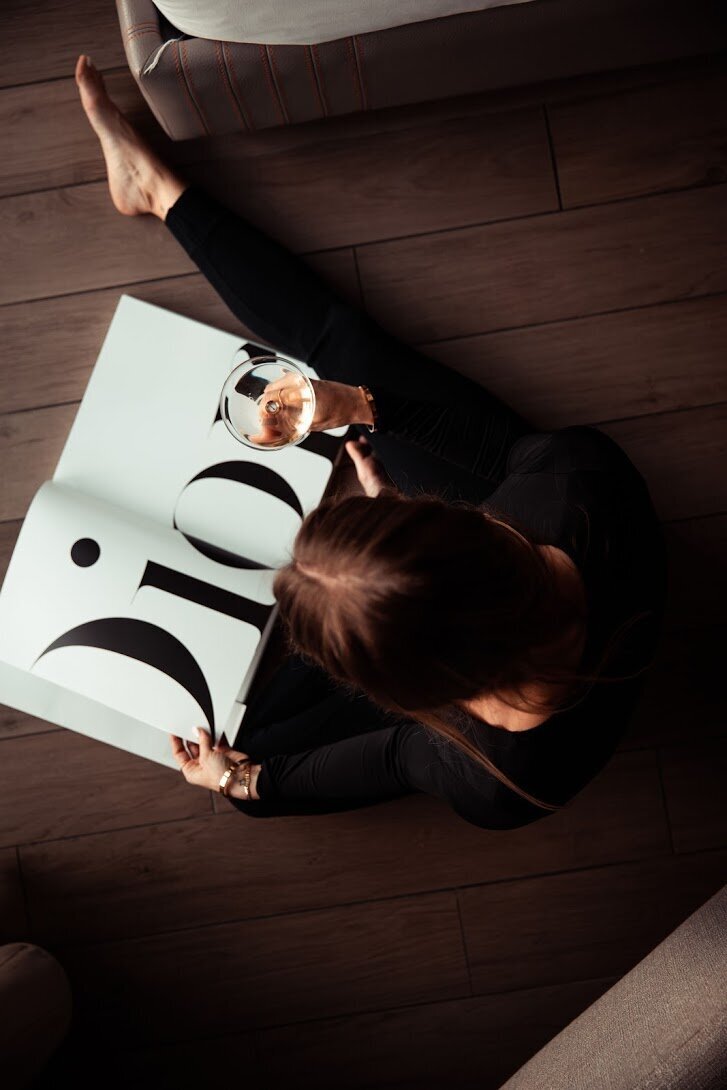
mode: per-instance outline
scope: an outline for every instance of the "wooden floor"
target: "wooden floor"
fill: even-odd
[[[605,771],[565,810],[527,829],[491,833],[469,825],[432,797],[416,796],[349,813],[255,821],[159,766],[6,708],[0,709],[2,940],[30,939],[55,953],[69,972],[77,1004],[73,1032],[39,1085],[55,1087],[72,1074],[80,1085],[209,1086],[234,1080],[239,1086],[493,1088],[650,950],[724,882],[727,818],[721,793],[726,753],[727,331],[725,57],[714,57],[254,134],[171,146],[147,110],[125,65],[113,3],[84,0],[72,20],[53,0],[40,0],[33,20],[12,0],[2,37],[0,198],[2,363],[0,373],[0,577],[33,494],[52,473],[122,291],[227,329],[242,330],[160,221],[118,216],[107,194],[102,156],[78,103],[72,72],[77,52],[89,51],[118,100],[177,164],[292,249],[396,334],[485,384],[544,429],[590,422],[618,440],[646,477],[668,536],[673,571],[668,623],[646,695],[626,740]]]

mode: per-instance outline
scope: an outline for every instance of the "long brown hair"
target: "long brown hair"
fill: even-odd
[[[547,648],[586,615],[582,602],[565,595],[553,568],[546,561],[533,537],[511,516],[461,500],[451,502],[427,493],[410,496],[386,488],[375,499],[360,494],[325,500],[305,517],[295,539],[291,561],[277,572],[273,586],[290,647],[316,663],[343,686],[365,694],[383,709],[413,718],[451,742],[523,798],[549,811],[560,807],[537,799],[515,784],[471,742],[456,721],[463,702],[486,693],[517,693],[522,710],[553,710],[552,705],[524,698],[523,687],[535,681],[574,687],[581,694],[560,709],[578,704],[597,681],[616,681],[636,674],[605,677],[602,672],[620,628],[612,637],[594,671],[571,670],[547,659]],[[627,620],[625,628],[647,613]]]

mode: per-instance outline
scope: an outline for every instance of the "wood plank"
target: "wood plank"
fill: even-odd
[[[31,14],[24,0],[3,0],[3,33],[0,37],[0,87],[72,75],[79,53],[88,52],[97,66],[102,69],[126,64],[120,27],[115,5],[107,0],[84,0],[82,9],[71,8],[62,0],[35,0]]]
[[[717,625],[727,617],[727,513],[699,518],[682,520],[666,524],[665,531],[669,551],[670,581],[667,623]]]
[[[0,522],[0,587],[5,578],[10,559],[15,546],[23,519],[17,519],[5,522]]]
[[[256,334],[237,319],[204,276],[196,271],[190,274],[139,283],[131,283],[87,293],[72,294],[0,307],[0,334],[10,366],[0,368],[0,404],[2,413],[81,400],[120,297],[123,293],[254,341]],[[304,261],[341,297],[357,306],[361,303],[352,249],[348,248],[304,256]],[[34,331],[32,337],[27,336],[29,327]]]
[[[521,117],[453,120],[446,127],[376,135],[367,139],[330,141],[281,156],[247,157],[240,142],[228,141],[227,157],[190,163],[182,172],[298,254],[345,244],[557,208],[542,114],[528,110]],[[189,271],[190,261],[164,224],[150,216],[122,217],[113,208],[104,180],[86,185],[6,197],[0,203],[0,238],[17,256],[14,281],[3,286],[0,302],[5,303]]]
[[[462,917],[474,994],[557,983],[628,971],[723,884],[727,850],[685,856],[674,856],[561,875],[468,888],[459,892]]]
[[[244,1085],[245,1090],[273,1090],[273,1085],[267,1079],[267,1064],[263,1066],[256,1058],[255,1032],[236,1034],[232,1037],[215,1038],[214,1043],[205,1047],[197,1038],[176,1043],[171,1047],[153,1047],[131,1052],[115,1051],[118,1046],[124,1047],[124,1042],[116,1042],[113,1054],[114,1081],[110,1089],[125,1090],[129,1087],[152,1087],[156,1090],[182,1090],[195,1087],[208,1087],[210,1078],[210,1054],[213,1049],[219,1056],[225,1055],[230,1057],[235,1079]],[[80,1068],[88,1074],[88,1083],[92,1084],[98,1074],[98,1062],[105,1056],[108,1062],[109,1050],[107,1045],[91,1064],[85,1064]],[[105,1090],[110,1090],[105,1073],[104,1078]],[[194,1013],[190,1010],[190,1017],[194,1019]],[[130,1040],[128,1047],[134,1047]]]
[[[3,161],[0,165],[0,196],[72,185],[106,178],[105,165],[97,136],[86,118],[73,74],[77,55],[90,47],[81,45],[76,51],[68,78],[4,88],[0,93],[0,127],[6,136]],[[158,126],[129,69],[108,72],[104,78],[110,94],[119,107],[147,137],[151,136],[159,149],[174,145]]]
[[[725,804],[725,784],[727,780],[727,740],[722,739],[714,741],[666,748],[662,752],[663,779],[668,813],[676,851],[685,852],[723,846],[727,841],[727,808]],[[723,644],[721,657],[724,662],[724,650],[727,644]]]
[[[0,417],[0,449],[6,469],[0,482],[0,520],[24,518],[33,497],[42,483],[52,477],[77,411],[76,403],[57,407],[13,414],[6,414]]]
[[[250,819],[222,800],[223,810],[218,816],[24,847],[21,856],[36,934],[51,944],[127,938],[185,926],[191,917],[199,925],[297,910],[313,910],[329,905],[412,894],[454,886],[664,854],[670,850],[657,766],[653,752],[619,755],[567,808],[532,826],[507,832],[484,830],[465,822],[440,801],[424,795],[407,797],[360,811],[307,817]],[[247,867],[230,867],[226,861],[247,855],[255,860],[255,881],[251,884]],[[163,915],[157,911],[160,900],[166,905]]]
[[[674,81],[582,101],[552,105],[548,111],[562,197],[564,207],[575,207],[665,190],[727,181],[727,124],[722,106],[727,96],[727,74],[723,71],[688,80]]]
[[[207,1087],[209,1081],[211,1052],[221,1048],[229,1049],[230,1063],[240,1074],[243,1070],[245,1090],[272,1090],[271,1084],[259,1080],[254,1031],[239,1033],[202,1044],[193,1028],[186,1039],[169,1046],[139,1047],[133,1039],[118,1039],[112,1043],[96,1041],[76,1011],[69,1033],[33,1083],[33,1090],[55,1090],[59,1087],[92,1087],[98,1083],[99,1070],[103,1070],[103,1090],[127,1090],[131,1087],[159,1090],[190,1090]],[[191,1008],[186,1014],[188,1025],[194,1026],[195,1008]]]
[[[724,346],[727,341],[727,297],[720,295],[702,299],[684,300],[614,313],[418,345],[425,354],[479,382],[543,430],[686,408],[727,400],[727,370],[724,365]]]
[[[0,704],[0,741],[19,737],[45,733],[62,730],[63,728]]]
[[[440,1000],[470,994],[455,893],[438,893],[372,903],[187,929],[135,941],[64,948],[62,955],[82,1018],[101,1042],[116,1042],[122,1036],[142,1044],[185,1040],[193,1017],[195,1035],[202,1037],[298,1020],[393,1007],[427,999]],[[245,868],[245,852],[237,860]]]
[[[2,741],[1,748],[5,786],[0,831],[0,846],[49,840],[147,823],[168,821],[210,813],[209,793],[190,786],[176,771],[68,730]],[[33,790],[28,789],[28,777],[32,774]]]
[[[0,203],[0,241],[4,250],[14,254],[13,278],[4,278],[0,286],[0,304],[191,272],[195,270],[194,264],[163,222],[150,215],[122,216],[115,210],[105,182],[88,184],[5,198]]]
[[[279,138],[245,133],[173,144],[159,129],[130,74],[119,73],[108,77],[109,94],[151,140],[163,158],[176,164],[183,174],[299,252],[554,210],[558,205],[543,111],[537,108],[436,121],[423,108],[412,128],[366,132],[363,126],[305,129],[281,151]],[[81,108],[74,79],[47,85],[11,89],[0,95],[0,119],[10,131],[10,155],[0,168],[0,194],[18,194],[35,189],[106,179],[106,169],[98,141]]]
[[[18,867],[17,854],[14,846],[0,850],[0,944],[29,940],[29,934],[21,877]]]
[[[700,623],[684,626],[665,632],[646,681],[642,696],[620,750],[681,743],[687,737],[698,742],[726,733],[724,692],[722,680],[727,639],[727,625],[724,620],[713,624]]]
[[[558,209],[558,204],[543,114],[539,108],[501,114],[489,114],[420,124],[414,128],[368,135],[353,131],[276,154],[249,156],[244,135],[230,140],[210,159],[185,166],[182,173],[210,189],[218,198],[297,252],[314,250],[493,221]]]
[[[727,508],[727,477],[723,470],[727,457],[727,401],[713,406],[599,424],[599,428],[618,442],[646,480],[656,512],[662,520],[692,517],[724,512]]]
[[[349,1017],[321,1020],[256,1032],[268,1086],[284,1086],[294,1081],[299,1087],[362,1090],[376,1088],[415,1087],[419,1090],[498,1090],[504,1080],[609,988],[611,978],[506,993],[502,995],[473,997]]]
[[[727,290],[727,270],[723,258],[723,241],[727,228],[727,188],[715,187],[626,201],[609,205],[362,246],[356,248],[366,309],[391,332],[410,342],[424,342],[703,295]]]

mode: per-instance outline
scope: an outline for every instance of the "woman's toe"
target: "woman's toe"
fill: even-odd
[[[80,93],[83,105],[86,110],[97,110],[106,105],[112,105],[108,97],[102,77],[98,70],[85,64],[85,54],[79,58],[76,68],[76,80]]]

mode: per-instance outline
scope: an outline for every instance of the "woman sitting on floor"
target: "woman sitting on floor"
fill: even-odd
[[[276,574],[274,589],[289,642],[288,658],[248,706],[235,751],[201,732],[198,746],[172,735],[173,751],[188,782],[223,793],[249,816],[322,813],[361,807],[417,791],[443,798],[466,821],[485,828],[513,828],[554,812],[576,794],[609,759],[630,720],[660,633],[666,590],[666,544],[644,480],[619,446],[599,429],[581,425],[542,433],[484,388],[397,340],[336,294],[295,255],[164,164],[111,102],[98,71],[81,55],[75,70],[83,107],[101,141],[114,205],[124,215],[152,214],[161,219],[242,323],[279,351],[308,362],[319,375],[314,430],[352,424],[360,433],[346,445],[366,494],[324,501],[304,519],[295,540],[291,561]]]

